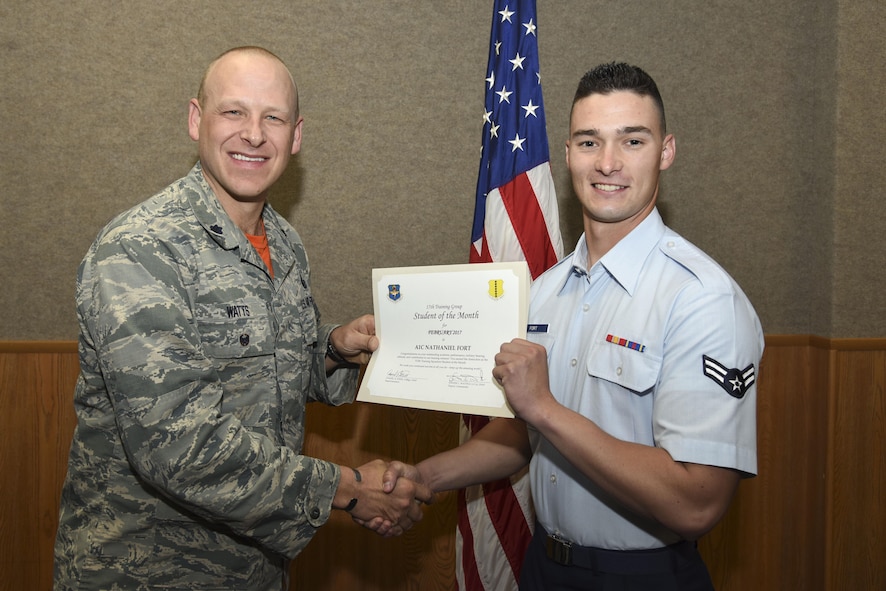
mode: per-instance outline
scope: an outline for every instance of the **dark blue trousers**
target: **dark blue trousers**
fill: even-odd
[[[520,575],[519,586],[520,591],[714,591],[713,585],[707,569],[693,542],[686,542],[654,550],[632,551],[616,551],[574,546],[567,551],[551,544],[544,529],[536,522],[535,534],[528,548]]]

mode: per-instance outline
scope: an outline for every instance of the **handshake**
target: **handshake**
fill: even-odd
[[[379,459],[367,463],[355,469],[342,466],[340,483],[333,500],[333,507],[347,511],[355,522],[385,537],[399,536],[423,518],[422,505],[433,502],[434,493],[423,481],[420,473],[415,467],[398,462],[386,462]]]

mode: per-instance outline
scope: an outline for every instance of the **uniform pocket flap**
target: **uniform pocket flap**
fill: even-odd
[[[650,354],[648,350],[641,352],[630,348],[607,342],[603,342],[593,346],[587,361],[587,370],[589,375],[612,382],[637,393],[644,393],[651,390],[655,386],[661,369],[662,361],[660,357]]]

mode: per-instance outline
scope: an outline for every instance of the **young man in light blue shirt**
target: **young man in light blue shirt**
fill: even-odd
[[[391,484],[398,474],[418,479],[438,492],[507,477],[529,463],[537,524],[520,577],[520,589],[602,589],[617,580],[629,589],[712,589],[711,581],[694,543],[723,517],[741,478],[756,474],[756,375],[764,346],[762,329],[754,309],[735,281],[705,253],[665,226],[656,208],[660,174],[675,162],[675,137],[667,133],[663,104],[655,83],[643,70],[626,64],[604,64],[587,73],[580,82],[572,107],[565,157],[583,213],[584,233],[573,251],[532,285],[528,338],[504,343],[492,369],[519,419],[494,421],[464,445],[411,466],[394,464],[386,477]]]

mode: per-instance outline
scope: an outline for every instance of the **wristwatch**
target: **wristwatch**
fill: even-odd
[[[350,513],[355,507],[357,505],[358,499],[355,497],[350,500],[348,504],[344,509],[345,511]],[[356,482],[358,483],[362,482],[361,473],[355,468],[350,468],[353,470]]]
[[[360,364],[353,363],[347,360],[339,354],[339,353],[335,348],[331,339],[331,338],[327,341],[326,356],[339,365],[347,367],[358,367]]]

